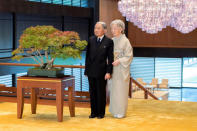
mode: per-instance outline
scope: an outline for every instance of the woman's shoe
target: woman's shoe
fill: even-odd
[[[119,114],[113,116],[116,118],[120,118],[118,119],[123,118],[126,116]]]

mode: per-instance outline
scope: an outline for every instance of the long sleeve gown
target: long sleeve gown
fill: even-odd
[[[109,111],[114,115],[120,114],[121,115],[126,115],[128,104],[128,96],[130,77],[130,65],[132,61],[133,57],[133,50],[131,45],[129,41],[125,35],[123,33],[121,36],[113,38],[114,44],[114,61],[118,59],[119,59],[120,63],[118,66],[114,66],[113,68],[113,72],[112,77],[108,82],[108,86],[110,94],[110,100]]]

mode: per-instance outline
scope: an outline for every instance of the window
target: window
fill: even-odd
[[[63,0],[63,5],[66,5],[71,6],[72,5],[71,0]]]
[[[88,4],[88,0],[81,0],[81,7],[88,7],[89,3]]]
[[[152,78],[154,78],[154,58],[142,57],[134,57],[132,62],[130,70],[131,70],[131,75],[134,79],[139,78],[143,78],[143,81],[149,83],[151,82]]]
[[[181,84],[182,80],[182,59],[180,58],[164,58],[138,57],[134,57],[133,61],[131,65],[131,75],[134,79],[139,78],[143,78],[143,81],[147,83],[150,83],[152,80],[152,78],[157,78],[159,79],[159,83],[161,83],[162,79],[168,79],[169,81],[169,87],[181,87],[182,83]]]
[[[72,0],[72,6],[75,6],[80,7],[80,0]]]
[[[17,77],[23,76],[28,74],[26,73],[28,72],[25,72],[21,73],[17,73],[16,76]]]
[[[182,68],[182,59],[180,58],[155,58],[155,77],[158,78],[159,78],[159,83],[160,83],[162,79],[168,79],[169,81],[169,86],[172,87],[181,87],[181,80],[182,74],[181,76]]]
[[[46,3],[52,3],[52,0],[41,0],[41,2]]]
[[[8,87],[12,87],[12,75],[2,75],[4,76],[0,76],[0,84],[5,84],[7,88]]]
[[[88,78],[84,75],[84,71],[86,70],[82,69],[82,91],[84,91],[88,92],[89,90],[89,83]]]
[[[48,3],[57,4],[70,6],[83,7],[89,7],[89,0],[30,0],[28,1],[37,2]]]
[[[197,87],[197,58],[183,58],[183,87]]]
[[[62,4],[63,1],[61,0],[52,0],[52,3],[55,4]]]

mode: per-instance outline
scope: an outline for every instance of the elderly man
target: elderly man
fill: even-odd
[[[105,23],[103,22],[97,22],[94,29],[94,33],[95,35],[89,38],[86,55],[85,70],[85,75],[88,76],[89,84],[90,99],[91,107],[91,113],[89,117],[89,118],[93,118],[98,117],[96,118],[100,119],[104,118],[105,114],[106,98],[106,81],[111,78],[111,76],[113,68],[112,64],[113,60],[113,41],[109,38],[104,35],[107,31],[107,27]]]

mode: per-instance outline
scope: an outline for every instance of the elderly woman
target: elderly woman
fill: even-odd
[[[128,96],[130,77],[130,66],[133,56],[133,50],[131,45],[124,33],[125,25],[123,21],[121,20],[113,20],[110,25],[111,27],[111,31],[113,35],[114,47],[114,62],[112,63],[114,67],[113,68],[113,72],[111,80],[108,81],[108,86],[110,94],[110,103],[109,110],[115,118],[122,118],[126,116],[127,109],[128,105]]]

